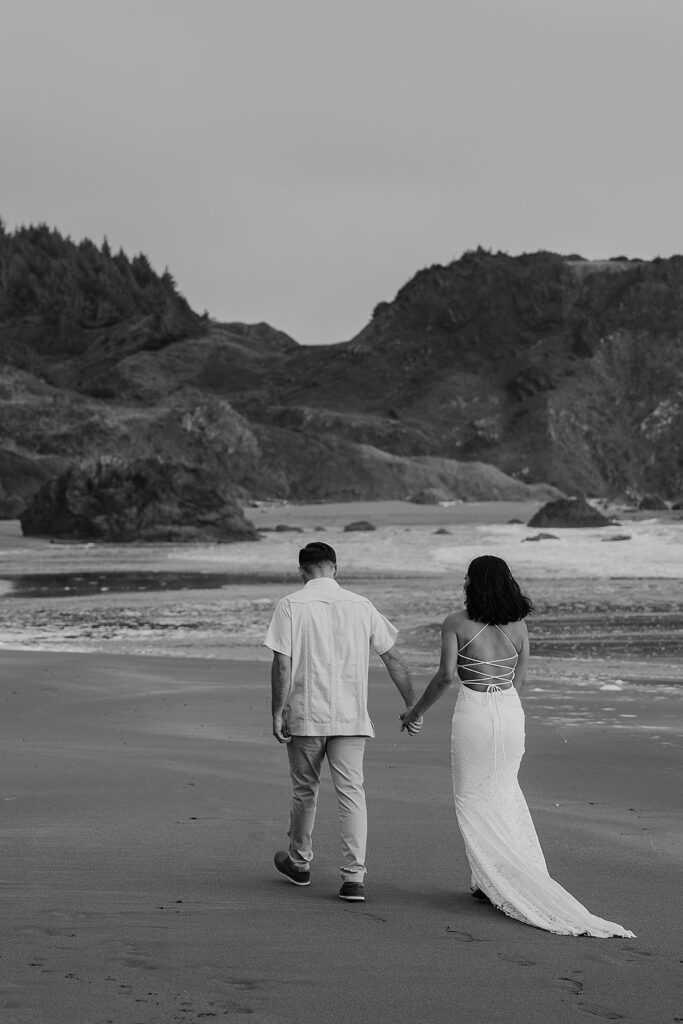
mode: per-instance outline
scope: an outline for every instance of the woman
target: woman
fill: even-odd
[[[444,693],[457,671],[461,682],[453,716],[451,753],[456,814],[472,873],[472,892],[518,920],[559,934],[633,937],[633,933],[614,923],[596,917],[549,876],[529,810],[516,778],[524,750],[524,714],[518,693],[524,685],[529,653],[528,633],[524,620],[532,609],[532,602],[523,594],[504,560],[487,554],[472,560],[465,578],[465,610],[448,615],[443,624],[440,666],[419,701],[402,715],[402,729],[414,724]]]

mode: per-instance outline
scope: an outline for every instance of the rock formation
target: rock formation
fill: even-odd
[[[429,505],[436,505],[440,502],[444,502],[450,500],[450,496],[442,489],[433,487],[429,487],[420,490],[412,494],[409,499],[411,503]]]
[[[73,467],[42,485],[21,516],[22,531],[27,535],[123,542],[135,540],[150,541],[207,541],[218,542],[259,539],[256,530],[244,517],[241,507],[230,493],[217,482],[213,474],[199,468],[149,457],[129,462],[112,458],[101,459]]]
[[[577,528],[588,527],[599,527],[611,525],[612,521],[604,516],[584,499],[580,497],[563,498],[546,503],[528,522],[526,526],[533,527]],[[543,535],[538,535],[535,539],[542,539]]]
[[[89,243],[75,244],[42,226],[9,234],[0,227],[0,513],[14,515],[46,479],[92,458],[116,456],[128,462],[153,456],[209,472],[218,484],[243,500],[281,498],[296,501],[407,498],[423,490],[465,500],[549,500],[563,493],[658,495],[666,502],[683,492],[683,259],[594,261],[545,253],[511,257],[477,250],[448,265],[422,269],[390,302],[380,302],[367,326],[351,341],[332,346],[303,346],[268,325],[216,324],[195,314],[177,292],[170,274],[156,275],[143,257],[129,258]]]
[[[638,508],[641,510],[663,511],[668,509],[668,506],[665,500],[658,494],[646,494],[641,497],[638,503]]]

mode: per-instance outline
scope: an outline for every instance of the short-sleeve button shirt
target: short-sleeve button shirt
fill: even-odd
[[[340,587],[333,578],[323,577],[309,580],[302,589],[284,597],[278,602],[264,641],[268,648],[292,658],[292,682],[285,711],[291,735],[357,735],[374,736],[374,729],[367,710],[369,657],[371,649],[381,656],[395,644],[398,631],[366,598]]]

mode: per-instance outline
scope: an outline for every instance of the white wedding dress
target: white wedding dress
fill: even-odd
[[[575,898],[550,877],[529,810],[517,779],[518,771],[524,751],[524,712],[513,682],[518,652],[496,661],[484,662],[463,653],[470,641],[460,649],[460,662],[475,678],[469,680],[488,685],[486,691],[475,690],[461,683],[453,716],[451,754],[456,814],[472,873],[472,892],[480,890],[498,909],[521,922],[559,934],[574,935],[634,937],[633,933],[616,924],[593,915]],[[514,648],[512,642],[503,630],[496,626]]]

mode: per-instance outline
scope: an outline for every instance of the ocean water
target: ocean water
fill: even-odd
[[[673,663],[683,655],[683,614],[680,597],[683,574],[683,520],[640,519],[598,529],[540,531],[512,522],[473,522],[456,508],[448,519],[448,510],[416,510],[416,518],[439,517],[434,522],[389,522],[370,532],[344,532],[337,514],[326,525],[297,532],[266,532],[259,543],[200,545],[143,545],[51,544],[13,536],[0,546],[0,610],[3,622],[0,646],[56,650],[117,652],[208,657],[268,658],[261,641],[277,598],[301,585],[295,570],[299,547],[312,539],[324,539],[338,550],[340,584],[366,594],[401,630],[401,644],[419,663],[431,663],[438,648],[439,626],[446,614],[462,605],[462,584],[469,560],[488,552],[506,559],[536,608],[529,622],[535,657],[586,658]],[[325,506],[317,506],[310,515],[325,524]],[[553,539],[533,540],[541,533],[552,533]],[[296,519],[297,508],[289,507],[290,519]],[[382,504],[374,517],[381,522]]]

